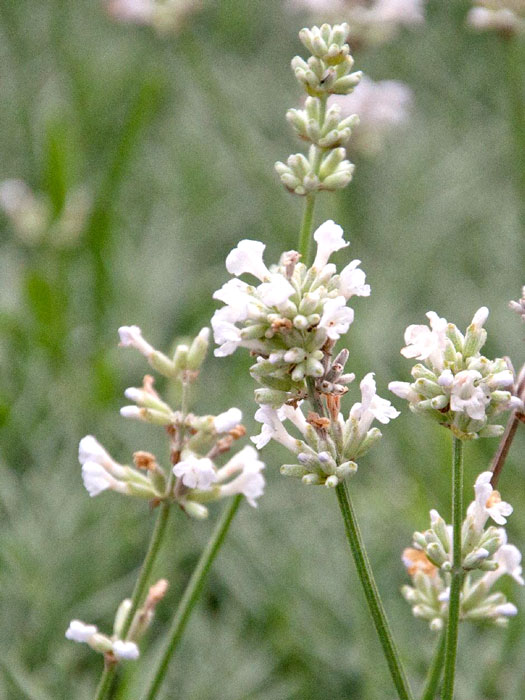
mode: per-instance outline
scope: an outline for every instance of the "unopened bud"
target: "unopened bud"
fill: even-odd
[[[209,345],[210,329],[205,327],[198,334],[193,341],[189,349],[187,357],[187,368],[194,371],[199,370],[206,357]]]

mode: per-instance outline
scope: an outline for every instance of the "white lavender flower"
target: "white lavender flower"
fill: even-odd
[[[79,620],[72,620],[70,623],[65,635],[67,639],[79,643],[86,643],[90,640],[92,636],[98,632],[98,628],[94,625],[86,624]]]
[[[189,488],[194,489],[196,488],[205,491],[210,489],[212,484],[216,481],[216,469],[211,459],[204,457],[200,458],[193,455],[189,455],[173,466],[174,475],[181,478],[183,484]]]
[[[111,490],[126,495],[149,499],[157,498],[162,495],[151,478],[127,466],[122,465],[115,461],[93,436],[88,435],[81,440],[79,446],[79,461],[82,466],[82,477],[84,485],[90,496],[94,497],[106,490]]]
[[[197,518],[207,518],[207,507],[203,504],[238,494],[244,495],[251,506],[256,507],[258,498],[263,495],[265,482],[262,472],[265,466],[263,462],[259,460],[257,451],[252,446],[246,446],[231,457],[229,461],[222,467],[218,468],[212,459],[192,454],[183,455],[183,459],[173,467],[174,474],[180,478],[185,489],[179,493],[178,500],[187,513]]]
[[[309,268],[299,262],[299,255],[293,251],[283,254],[279,264],[268,269],[263,260],[264,245],[256,241],[243,241],[227,256],[227,270],[236,275],[249,274],[261,283],[253,286],[236,279],[228,281],[213,297],[227,304],[213,314],[212,325],[216,342],[220,347],[214,351],[216,356],[227,356],[240,347],[248,348],[257,359],[251,370],[252,376],[265,388],[257,393],[257,401],[279,406],[292,398],[301,399],[305,394],[305,377],[322,378],[325,372],[322,348],[327,341],[335,341],[347,332],[354,318],[354,310],[347,306],[347,301],[354,296],[369,296],[370,288],[365,282],[365,274],[359,267],[360,261],[351,261],[338,276],[335,266],[328,262],[331,254],[347,246],[342,229],[332,221],[327,221],[316,230],[314,237],[317,244],[317,251],[313,265]]]
[[[389,389],[398,396],[407,400],[412,411],[430,416],[452,431],[455,436],[464,440],[502,435],[503,427],[492,422],[500,412],[522,407],[522,401],[512,394],[514,379],[504,359],[490,360],[479,354],[487,335],[483,327],[489,313],[486,307],[478,309],[464,336],[454,325],[432,312],[427,312],[431,327],[420,325],[410,325],[405,332],[406,346],[400,352],[406,357],[421,360],[424,364],[416,364],[412,369],[413,382],[390,382]]]
[[[379,397],[376,393],[376,387],[373,374],[369,372],[360,383],[362,401],[353,405],[346,421],[340,413],[330,420],[313,413],[305,417],[301,406],[296,407],[285,405],[277,409],[267,405],[261,407],[255,414],[255,418],[263,424],[260,434],[251,438],[260,450],[272,439],[287,448],[294,456],[296,463],[283,465],[280,472],[284,475],[299,478],[307,485],[323,485],[334,487],[357,470],[356,460],[365,454],[381,436],[381,432],[371,424],[376,420],[385,424],[400,414],[388,401]],[[300,434],[300,438],[292,436],[284,425],[285,421],[291,423]]]
[[[521,296],[518,301],[509,301],[509,307],[519,315],[525,321],[525,286],[523,286]]]
[[[473,524],[477,532],[481,531],[489,518],[490,518],[499,525],[505,525],[507,521],[506,518],[513,513],[513,509],[511,505],[501,500],[501,497],[498,491],[494,490],[490,482],[493,475],[489,470],[481,473],[477,478],[475,484],[475,500],[471,503],[467,512],[467,516],[473,519]]]
[[[213,422],[214,428],[217,433],[227,433],[241,423],[242,417],[242,413],[240,409],[233,407],[214,417]]]
[[[116,658],[120,660],[122,659],[129,660],[135,660],[140,656],[138,647],[136,643],[131,641],[115,640],[113,644],[112,650]]]
[[[222,482],[233,475],[236,475],[232,480],[220,486],[220,493],[221,497],[225,497],[237,494],[243,494],[251,507],[257,507],[257,499],[261,497],[264,493],[265,481],[261,472],[265,468],[265,464],[258,458],[258,454],[256,450],[249,446],[245,446],[242,450],[232,457],[226,465],[218,471],[217,478],[217,482]]]
[[[136,660],[139,656],[139,650],[137,644],[133,641],[127,641],[101,634],[96,626],[86,624],[79,620],[72,620],[65,634],[67,639],[79,643],[86,643],[94,650],[100,653],[113,653],[114,657],[119,660]]]

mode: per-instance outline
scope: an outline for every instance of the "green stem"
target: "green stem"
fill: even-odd
[[[310,263],[310,254],[311,236],[313,225],[313,218],[316,192],[312,192],[305,196],[305,205],[298,243],[298,251],[301,255],[303,263],[308,267]],[[327,97],[322,97],[320,103],[319,129],[321,129],[324,123],[326,111]],[[322,158],[322,152],[320,148],[316,147],[313,168],[314,173],[318,174]]]
[[[147,78],[142,82],[134,99],[130,106],[115,148],[97,194],[86,226],[85,239],[92,257],[94,285],[94,301],[95,321],[98,325],[99,335],[103,330],[103,320],[110,305],[113,289],[113,284],[107,263],[113,235],[113,217],[120,190],[142,132],[153,119],[160,103],[160,90],[158,85]]]
[[[172,503],[168,499],[160,505],[160,510],[143,564],[132,594],[131,605],[122,627],[121,638],[126,639],[128,635],[136,613],[143,598],[146,587],[165,533]],[[185,430],[185,418],[189,409],[189,383],[183,379],[182,385],[181,408],[182,420],[177,436],[176,448],[179,455],[182,448]],[[104,700],[111,685],[116,672],[116,664],[105,668],[99,683],[95,700]],[[168,480],[167,493],[171,494],[174,482],[174,476],[172,471]]]
[[[110,666],[106,666],[100,680],[99,684],[97,688],[96,693],[94,700],[104,700],[112,684],[115,675],[116,669],[116,665],[114,664]]]
[[[171,503],[165,500],[160,507],[160,511],[150,543],[140,574],[137,580],[133,591],[130,608],[125,621],[123,625],[121,635],[122,639],[126,639],[134,617],[143,598],[158,552],[164,536],[170,512]]]
[[[461,565],[461,534],[463,503],[463,442],[454,436],[453,441],[452,488],[453,555],[453,566],[451,574],[451,581],[449,601],[449,611],[446,635],[445,662],[444,679],[443,683],[442,700],[452,700],[454,691],[455,670],[457,650],[460,604],[460,594],[463,577],[463,571]]]
[[[354,560],[357,571],[369,608],[390,672],[395,687],[400,700],[412,700],[413,696],[396,647],[393,638],[371,567],[354,510],[351,501],[346,484],[343,482],[336,487],[336,492],[345,527],[346,534]]]
[[[171,503],[166,501],[161,504],[159,516],[158,516],[146,556],[134,588],[131,600],[131,605],[122,628],[121,638],[126,639],[137,610],[141,602],[157,555],[164,536],[169,516]],[[110,687],[117,670],[117,663],[109,667],[106,667],[101,677],[99,685],[95,696],[95,700],[104,700]]]
[[[315,193],[309,193],[305,199],[305,205],[298,243],[299,251],[298,251],[301,255],[303,263],[308,266],[309,264],[311,236],[315,203]]]
[[[232,500],[229,506],[225,509],[216,525],[211,537],[206,547],[203,551],[186,587],[178,606],[168,636],[168,642],[158,665],[146,696],[146,700],[154,700],[161,686],[166,674],[170,660],[181,638],[192,611],[202,591],[206,577],[213,562],[224,541],[229,528],[242,500],[242,495],[237,495]]]
[[[428,672],[421,700],[434,700],[436,694],[438,689],[442,674],[445,648],[446,634],[444,630],[440,636],[433,659],[433,660]]]

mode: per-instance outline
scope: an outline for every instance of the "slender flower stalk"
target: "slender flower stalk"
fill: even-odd
[[[150,686],[144,700],[153,700],[160,689],[166,674],[169,663],[177,647],[193,609],[202,591],[207,574],[225,539],[243,496],[239,494],[232,499],[220,518],[205,549],[204,549],[188,583],[176,611],[168,636],[168,642],[158,664]]]
[[[516,411],[514,411],[509,417],[506,427],[491,465],[491,470],[493,473],[491,481],[492,488],[497,488],[498,481],[515,435],[523,414]]]
[[[160,510],[142,567],[134,588],[131,600],[131,604],[122,628],[121,637],[125,640],[129,632],[133,620],[147,588],[148,582],[165,534],[172,503],[169,501],[165,501],[160,505]],[[111,686],[114,677],[116,673],[116,664],[106,664],[97,689],[95,700],[104,700]],[[172,487],[171,476],[170,476],[169,486]]]
[[[346,535],[350,546],[358,574],[381,645],[396,689],[400,700],[410,700],[413,696],[396,647],[392,635],[386,615],[366,551],[354,509],[345,483],[341,483],[336,488],[336,493],[344,522]]]
[[[342,482],[336,486],[336,492],[341,513],[344,522],[345,530],[357,571],[390,672],[400,700],[410,700],[413,696],[396,647],[393,638],[361,534],[359,526],[348,491],[346,483]],[[309,242],[313,225],[313,204],[309,204],[309,197],[313,203],[313,193],[306,199],[303,223],[299,239],[299,252],[303,255],[303,259],[308,258]],[[308,382],[309,398],[315,411],[321,416],[325,415],[324,407],[315,389],[314,380],[310,377]]]
[[[445,650],[446,632],[444,629],[440,636],[432,662],[428,672],[421,700],[434,700],[437,693],[442,675]]]
[[[164,500],[160,506],[160,510],[141,569],[132,594],[131,603],[122,627],[121,638],[126,640],[136,613],[147,589],[148,582],[165,534],[172,504],[171,500]],[[110,689],[117,670],[117,664],[106,663],[95,696],[94,700],[105,700]],[[184,418],[188,414],[189,408],[189,384],[186,380],[182,382],[181,412]],[[178,460],[180,457],[180,449],[184,435],[184,421],[183,419],[179,433],[176,455]],[[168,482],[168,492],[172,491],[175,476],[171,472]]]
[[[94,700],[103,700],[106,698],[113,681],[115,674],[115,665],[106,665],[106,666],[98,684]]]
[[[446,633],[445,662],[442,700],[453,700],[455,671],[457,648],[460,605],[460,594],[463,576],[461,549],[461,535],[463,500],[463,441],[453,436],[452,485],[452,511],[453,533],[453,562],[452,566],[448,622]]]
[[[511,413],[508,419],[506,427],[495,454],[490,468],[493,473],[491,484],[494,489],[497,488],[498,481],[520,422],[525,422],[525,415],[522,410],[516,408]],[[525,391],[525,378],[521,370],[516,381],[515,390],[516,396],[522,398]],[[517,306],[518,302],[510,302]]]

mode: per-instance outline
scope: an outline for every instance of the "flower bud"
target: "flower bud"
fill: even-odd
[[[205,520],[208,516],[208,511],[207,507],[202,504],[188,499],[182,502],[181,504],[185,512],[190,516],[198,520]]]
[[[132,603],[131,599],[124,599],[119,606],[116,613],[113,630],[114,635],[118,638],[120,638],[124,624],[127,618],[129,612],[131,608]]]
[[[299,478],[306,476],[309,472],[307,467],[295,464],[285,464],[280,467],[280,473],[284,476]]]
[[[319,485],[323,483],[323,482],[320,476],[316,474],[310,473],[302,477],[302,483],[306,485]]]
[[[210,333],[210,328],[204,327],[195,338],[190,346],[187,357],[187,368],[190,370],[195,371],[199,370],[205,359],[208,350]]]

